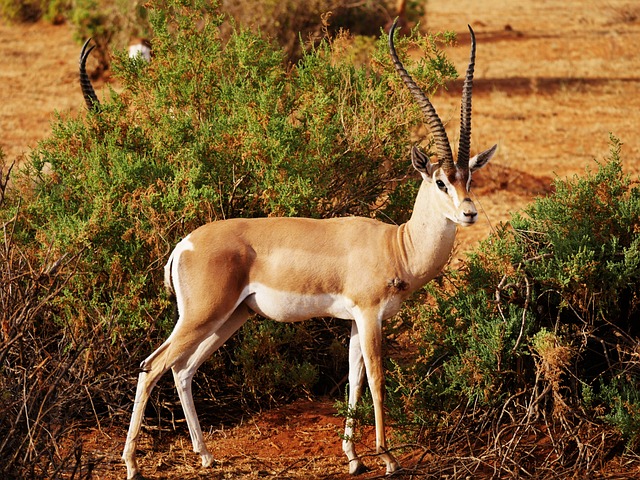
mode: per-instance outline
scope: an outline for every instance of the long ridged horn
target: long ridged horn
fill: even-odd
[[[86,62],[89,55],[96,45],[94,45],[87,49],[88,46],[92,39],[90,37],[83,45],[79,61],[79,72],[81,89],[86,103],[89,110],[98,110],[100,107],[100,103],[86,71]]]
[[[451,172],[455,170],[455,166],[450,144],[444,126],[435,109],[425,94],[416,84],[412,78],[408,73],[399,59],[396,52],[393,41],[394,32],[399,18],[396,18],[389,32],[389,45],[390,53],[394,66],[422,110],[425,116],[427,123],[434,138],[438,154],[438,161],[440,166],[444,168],[447,173]]]
[[[472,91],[475,60],[476,44],[475,35],[472,28],[468,25],[471,38],[471,49],[470,58],[463,86],[461,106],[460,129],[460,134],[457,165],[459,169],[467,169],[469,164],[470,154],[471,121],[472,107]]]

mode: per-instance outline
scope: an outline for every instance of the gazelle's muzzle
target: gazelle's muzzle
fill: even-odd
[[[469,226],[475,223],[477,219],[478,215],[477,209],[474,204],[471,200],[467,198],[462,203],[460,207],[459,214],[459,224],[463,226]]]

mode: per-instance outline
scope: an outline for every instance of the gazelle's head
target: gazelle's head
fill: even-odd
[[[473,225],[477,219],[477,211],[470,197],[471,175],[489,161],[496,151],[497,144],[470,159],[472,88],[476,46],[474,33],[470,26],[471,40],[471,54],[463,86],[461,112],[461,127],[457,161],[454,160],[450,144],[444,126],[435,109],[425,94],[416,84],[403,66],[396,53],[393,41],[397,18],[389,32],[389,45],[391,58],[397,71],[422,109],[434,139],[438,159],[437,163],[432,163],[426,153],[414,146],[412,150],[412,163],[429,187],[437,190],[438,205],[432,207],[442,209],[443,214],[452,221],[463,226]]]

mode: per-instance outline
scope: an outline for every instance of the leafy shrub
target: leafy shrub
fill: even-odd
[[[345,29],[356,35],[377,37],[383,27],[395,17],[395,1],[389,0],[382,2],[370,0],[363,2],[351,2],[347,0],[289,0],[285,1],[257,0],[249,2],[234,0],[214,0],[205,5],[204,9],[219,5],[222,12],[234,19],[237,25],[254,29],[255,33],[271,38],[278,42],[289,60],[296,61],[302,57],[304,42],[317,45],[329,32],[333,37]],[[92,36],[96,47],[93,53],[98,65],[91,73],[97,77],[111,66],[111,52],[126,49],[132,39],[139,37],[150,39],[156,36],[149,18],[149,6],[146,1],[110,0],[0,0],[0,17],[17,22],[36,21],[42,18],[53,23],[69,22],[74,28],[74,37],[80,42]],[[405,16],[412,24],[418,22],[424,13],[423,1],[407,1]],[[228,38],[234,27],[222,25],[223,37]],[[157,2],[156,6],[172,12],[173,2],[167,2],[164,6]],[[366,45],[367,55],[371,49]]]
[[[56,316],[55,300],[61,295],[74,273],[77,257],[69,256],[55,258],[43,252],[45,258],[36,258],[28,246],[15,241],[17,215],[5,218],[3,209],[0,227],[0,367],[0,474],[3,478],[52,478],[54,473],[68,469],[76,472],[68,478],[81,478],[88,470],[82,466],[82,442],[77,442],[73,432],[77,422],[77,405],[87,401],[86,392],[78,385],[98,385],[101,381],[83,366],[95,339],[92,331],[75,336]],[[13,165],[5,166],[3,152],[0,150],[0,191],[4,194],[7,187],[6,180]],[[5,196],[0,194],[0,207],[4,205]]]
[[[623,174],[619,141],[612,137],[611,158],[594,173],[570,180],[556,180],[554,194],[536,200],[472,252],[461,272],[447,271],[440,286],[429,286],[434,303],[415,307],[422,312],[411,336],[419,351],[418,361],[408,366],[396,365],[392,391],[402,396],[403,420],[443,428],[452,419],[442,411],[465,412],[461,420],[490,435],[485,448],[501,448],[490,453],[500,457],[504,471],[524,473],[545,458],[557,468],[594,469],[619,443],[611,430],[602,444],[593,435],[593,420],[616,427],[620,438],[626,438],[628,448],[636,448],[638,439],[640,364],[637,359],[640,312],[640,187]],[[533,425],[544,420],[546,435],[552,436],[552,452],[526,457],[517,447],[524,435],[534,430]],[[539,445],[530,451],[534,452],[545,448]]]
[[[0,13],[3,18],[12,21],[33,21],[38,19],[42,15],[41,2],[37,0],[32,2],[21,0],[3,0],[0,3]]]
[[[69,0],[0,0],[0,18],[13,22],[35,22],[42,18],[54,24],[63,23],[74,8],[74,3]]]
[[[321,40],[328,32],[336,36],[340,30],[347,30],[354,35],[379,37],[381,29],[396,16],[395,1],[376,1],[352,2],[348,0],[313,0],[302,1],[298,0],[245,2],[237,0],[223,0],[221,4],[223,10],[234,18],[238,24],[256,29],[277,40],[291,60],[300,58],[303,52],[301,40],[308,43],[315,43]],[[411,22],[417,22],[424,13],[424,2],[408,1],[406,8],[406,15]]]

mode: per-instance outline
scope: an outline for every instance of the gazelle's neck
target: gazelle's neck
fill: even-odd
[[[437,190],[424,183],[420,187],[410,220],[399,228],[399,239],[400,247],[404,254],[407,269],[418,288],[438,274],[447,262],[453,249],[457,227],[455,223],[446,217],[438,206]]]

